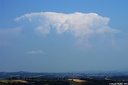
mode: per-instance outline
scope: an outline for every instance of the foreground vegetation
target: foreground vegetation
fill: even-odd
[[[124,73],[111,73],[113,74],[109,73],[38,73],[22,72],[0,72],[0,85],[128,85],[128,73],[122,74]]]
[[[35,78],[31,78],[29,79],[21,79],[15,80],[16,79],[11,80],[9,79],[0,80],[0,85],[82,85],[85,83],[81,81],[83,80],[76,80],[78,79],[73,80],[63,79],[45,79]]]
[[[111,83],[118,83],[116,82],[118,81],[104,80],[99,80],[85,79],[58,79],[60,78],[56,79],[51,79],[37,78],[23,78],[21,79],[1,79],[0,81],[0,85],[111,85]],[[119,81],[121,82],[118,82],[119,83],[123,83],[123,81]],[[128,85],[128,83],[126,83],[127,85]]]

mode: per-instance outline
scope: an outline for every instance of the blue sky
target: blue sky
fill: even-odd
[[[127,12],[128,4],[128,0],[105,0],[107,1],[99,0],[41,0],[0,0],[0,71],[19,71],[42,72],[62,72],[93,71],[106,71],[121,70],[128,69],[128,37],[128,10]]]

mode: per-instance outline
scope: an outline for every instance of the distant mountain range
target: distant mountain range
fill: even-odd
[[[53,78],[60,77],[58,78],[72,77],[77,78],[78,77],[82,77],[93,76],[91,77],[96,76],[102,76],[100,77],[107,76],[128,76],[128,71],[114,71],[106,72],[92,71],[86,71],[76,72],[72,72],[60,73],[62,72],[58,73],[45,73],[41,72],[43,73],[39,72],[32,72],[20,71],[18,72],[0,72],[0,78],[8,78],[15,77],[20,78],[21,77],[25,78],[30,77],[42,77]]]

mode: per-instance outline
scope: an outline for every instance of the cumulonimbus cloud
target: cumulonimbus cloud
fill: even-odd
[[[35,30],[36,33],[39,34],[44,35],[49,34],[51,29],[56,29],[56,30],[58,34],[62,34],[66,32],[68,32],[72,34],[73,36],[78,37],[83,37],[87,38],[92,35],[97,34],[114,33],[118,32],[116,31],[118,30],[112,29],[112,28],[108,26],[108,24],[110,20],[109,18],[105,17],[103,17],[95,13],[83,13],[77,12],[68,14],[52,12],[41,12],[37,13],[34,13],[26,14],[16,18],[15,20],[18,21],[26,19],[31,22],[31,23],[36,25]]]

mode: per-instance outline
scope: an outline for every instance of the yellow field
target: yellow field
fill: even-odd
[[[81,83],[86,82],[88,82],[86,80],[74,79],[68,79],[68,80]]]
[[[0,80],[1,83],[19,83],[17,82],[22,83],[29,83],[27,81],[23,80]]]
[[[23,80],[12,80],[12,82],[17,83],[17,82],[24,83],[29,83],[27,81]]]

